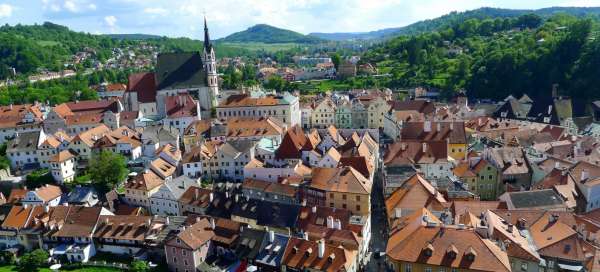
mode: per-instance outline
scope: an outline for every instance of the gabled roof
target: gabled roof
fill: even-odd
[[[420,226],[414,230],[410,229],[401,230],[396,233],[389,239],[394,240],[394,235],[401,235],[406,238],[393,243],[388,243],[386,252],[388,257],[396,261],[464,269],[466,270],[487,271],[511,271],[509,260],[507,254],[489,240],[481,238],[473,229],[460,229],[436,226],[435,227]],[[410,235],[403,234],[406,230]],[[473,260],[468,259],[470,254]],[[429,251],[429,257],[426,252]]]
[[[348,269],[349,264],[347,259],[345,250],[342,248],[325,245],[325,249],[322,257],[318,257],[318,246],[317,242],[310,241],[297,238],[291,237],[287,245],[282,262],[282,264],[292,268],[300,270],[305,269],[309,269],[319,271],[325,271],[329,272],[340,271],[344,271]]]
[[[103,215],[99,217],[97,228],[94,233],[94,238],[123,240],[136,241],[144,241],[147,233],[152,228],[152,217],[148,216],[118,215]]]
[[[467,144],[464,122],[434,122],[426,121],[424,122],[409,122],[404,124],[402,128],[400,138],[404,141],[448,141],[452,144]]]
[[[69,211],[65,223],[53,236],[60,237],[89,237],[93,235],[93,232],[97,223],[103,208],[101,207],[93,207],[73,206]]]
[[[214,229],[212,229],[210,219],[206,218],[198,218],[196,223],[186,228],[182,231],[175,237],[167,241],[167,245],[176,246],[180,247],[185,245],[192,250],[196,250],[201,246],[208,242],[215,236]]]
[[[388,149],[384,158],[384,162],[386,166],[393,166],[417,164],[444,163],[448,161],[448,151],[446,142],[426,142],[422,143],[414,141],[406,142],[398,141],[387,147]]]
[[[67,150],[63,150],[54,156],[49,159],[49,162],[62,162],[66,161],[75,157],[75,156],[71,151]]]
[[[60,187],[53,185],[47,184],[43,186],[38,188],[37,188],[33,191],[42,201],[47,202],[48,202],[61,196],[62,195],[62,191]]]
[[[350,166],[344,166],[346,167],[334,168],[314,168],[313,170],[312,181],[310,187],[325,191],[354,193],[357,194],[371,194],[372,182],[355,169]]]
[[[422,208],[429,208],[437,210],[441,210],[447,206],[447,202],[443,195],[428,181],[418,174],[414,174],[399,187],[385,200],[385,204],[388,217],[396,217],[396,209],[407,211],[406,213],[414,212]]]
[[[125,188],[138,190],[149,191],[163,184],[164,180],[153,171],[147,170],[139,174],[125,184]]]

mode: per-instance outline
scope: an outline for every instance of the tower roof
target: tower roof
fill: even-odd
[[[206,17],[204,17],[204,47],[207,53],[208,52],[211,50],[212,46],[211,42],[210,41],[209,33],[207,25]]]

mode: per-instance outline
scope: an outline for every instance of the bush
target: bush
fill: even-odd
[[[151,269],[150,268],[147,262],[138,260],[131,263],[129,270],[129,271],[134,272],[147,272]]]
[[[49,256],[47,252],[41,249],[37,249],[29,253],[24,254],[19,260],[18,267],[20,271],[38,271],[39,268],[47,265],[47,263]]]

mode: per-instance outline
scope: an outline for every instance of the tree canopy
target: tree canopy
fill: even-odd
[[[119,154],[106,150],[93,154],[88,167],[88,172],[94,185],[98,187],[99,190],[107,192],[112,189],[117,185],[125,180],[128,173],[128,171],[125,157]]]

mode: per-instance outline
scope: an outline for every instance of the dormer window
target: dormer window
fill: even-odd
[[[455,259],[458,253],[458,251],[456,247],[452,244],[451,244],[446,251],[447,257],[450,259]]]
[[[472,247],[470,247],[466,250],[465,255],[466,260],[473,262],[475,258],[477,254],[477,253]]]
[[[423,254],[427,257],[431,257],[433,253],[434,249],[433,245],[430,243],[428,243],[426,247],[423,248]]]

